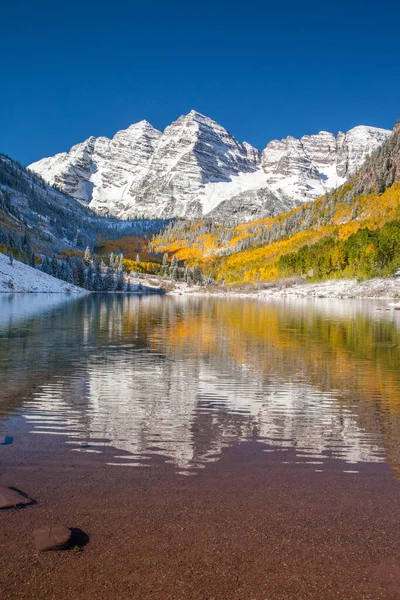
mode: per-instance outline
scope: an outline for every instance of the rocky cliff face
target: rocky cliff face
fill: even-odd
[[[219,124],[194,111],[174,121],[162,134],[145,120],[117,133],[113,139],[92,137],[67,152],[31,164],[29,168],[97,212],[127,218],[142,216],[149,218],[178,216],[193,218],[208,214],[217,218],[238,218],[245,220],[259,216],[271,216],[305,202],[315,199],[343,182],[359,168],[368,154],[378,147],[390,135],[390,131],[361,126],[335,136],[327,131],[303,137],[299,140],[292,137],[271,141],[262,153],[246,142],[240,143]]]
[[[192,110],[188,115],[182,116],[165,130],[150,160],[145,174],[141,180],[132,185],[126,196],[126,211],[118,216],[132,216],[137,210],[141,214],[160,214],[164,216],[200,216],[208,211],[208,199],[204,191],[207,184],[214,182],[229,182],[240,173],[253,173],[259,168],[260,153],[250,145],[237,142],[224,128],[214,121]]]
[[[340,132],[336,138],[331,133],[321,132],[315,135],[303,136],[300,140],[290,137],[280,141],[275,140],[269,143],[262,154],[262,166],[265,173],[267,186],[281,198],[292,201],[297,205],[302,202],[313,200],[330,190],[342,184],[359,169],[368,155],[385,141],[391,132],[386,130],[363,126],[359,126],[344,134]]]
[[[72,147],[68,153],[61,153],[49,158],[43,159],[29,166],[31,170],[39,174],[49,183],[58,187],[81,202],[100,212],[115,214],[118,205],[133,183],[140,180],[144,174],[150,159],[162,134],[146,121],[141,121],[124,130],[117,132],[113,139],[91,137],[87,140]]]

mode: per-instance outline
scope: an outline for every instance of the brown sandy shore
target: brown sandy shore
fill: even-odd
[[[29,449],[17,443],[0,449],[1,469],[0,484],[18,487],[37,500],[38,504],[19,510],[0,511],[0,599],[148,599],[255,600],[400,599],[400,529],[399,525],[400,487],[385,464],[350,466],[335,460],[318,466],[281,463],[296,460],[294,451],[264,453],[265,446],[257,443],[240,444],[226,450],[220,461],[212,463],[193,477],[177,476],[172,466],[157,460],[148,468],[106,466],[107,455],[71,452],[57,436],[29,436]],[[33,547],[32,530],[44,524],[59,522],[84,529],[91,539],[82,552],[69,551],[38,554]],[[358,469],[358,474],[343,473],[343,469]],[[119,453],[109,448],[110,460]]]

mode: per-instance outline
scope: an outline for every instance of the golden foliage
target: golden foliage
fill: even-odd
[[[354,196],[349,203],[348,199],[354,183],[350,182],[334,192],[335,208],[333,214],[327,217],[329,208],[324,203],[325,197],[274,218],[260,219],[231,228],[230,241],[221,243],[221,236],[201,233],[196,234],[202,224],[201,220],[191,225],[193,242],[189,244],[185,239],[169,239],[160,235],[155,241],[155,246],[158,251],[177,255],[179,260],[183,260],[192,265],[198,261],[204,270],[211,269],[216,280],[224,280],[228,283],[254,282],[275,279],[279,276],[278,263],[280,256],[296,251],[305,244],[313,244],[328,236],[344,240],[361,228],[377,229],[389,221],[400,217],[400,183],[395,183],[381,195],[371,194]],[[326,223],[286,237],[282,236],[279,240],[263,246],[253,247],[240,251],[234,251],[238,244],[258,233],[269,229],[275,224],[283,224],[286,218],[307,208],[312,210],[317,222]],[[336,256],[335,261],[336,267],[340,266],[341,256]],[[225,229],[221,225],[218,233]]]
[[[107,256],[112,253],[123,253],[124,257],[128,259],[135,260],[138,253],[140,255],[140,259],[145,262],[161,262],[161,259],[149,251],[146,239],[136,236],[127,236],[117,239],[104,239],[99,235],[98,242],[94,250],[96,254]]]

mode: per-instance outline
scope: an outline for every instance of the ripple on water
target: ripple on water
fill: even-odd
[[[400,313],[376,311],[376,302],[254,302],[250,300],[143,298],[97,296],[55,304],[35,300],[34,310],[25,303],[18,307],[18,298],[8,304],[1,303],[0,340],[1,357],[0,371],[4,385],[0,393],[0,435],[13,435],[9,428],[15,416],[24,419],[31,434],[62,436],[72,451],[100,455],[106,446],[122,452],[106,463],[113,467],[143,467],[151,464],[152,456],[161,456],[182,475],[194,474],[206,465],[219,459],[223,450],[234,442],[257,441],[265,445],[265,453],[296,450],[295,460],[285,462],[289,464],[323,465],[326,460],[341,460],[354,468],[342,469],[344,474],[356,474],[358,463],[389,461],[396,469],[399,462],[400,417]]]

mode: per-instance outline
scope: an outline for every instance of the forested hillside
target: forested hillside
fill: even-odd
[[[165,226],[169,221],[137,219],[129,221],[120,221],[114,218],[100,217],[71,197],[52,186],[7,156],[0,155],[0,252],[9,256],[11,265],[13,259],[17,259],[31,266],[61,279],[89,289],[99,289],[99,280],[105,289],[121,286],[118,277],[119,271],[107,262],[108,267],[103,266],[101,271],[101,257],[91,262],[83,257],[85,248],[93,249],[101,238],[116,239],[129,235],[144,238]],[[106,270],[110,271],[107,279]],[[105,275],[100,279],[100,272]]]
[[[228,283],[255,282],[296,275],[315,280],[324,278],[353,276],[366,278],[376,275],[392,275],[400,266],[400,122],[387,141],[367,159],[362,168],[351,181],[316,201],[274,218],[260,220],[234,227],[216,224],[209,220],[201,220],[194,222],[177,221],[168,226],[164,232],[152,240],[152,249],[174,255],[192,265],[199,263],[204,271],[218,281],[224,280]]]

